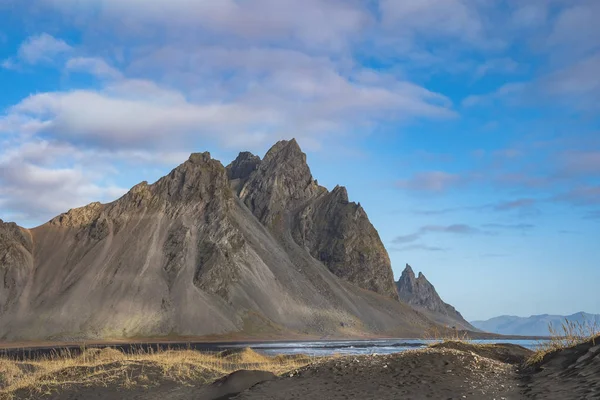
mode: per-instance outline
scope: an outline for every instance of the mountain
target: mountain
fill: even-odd
[[[503,316],[496,317],[485,321],[472,321],[471,324],[482,331],[511,335],[540,336],[546,336],[550,335],[549,328],[550,323],[555,328],[560,330],[563,323],[567,320],[571,322],[592,326],[600,327],[600,314],[591,314],[580,312],[568,316],[554,315],[542,314],[544,315],[534,315],[529,317]]]
[[[410,265],[406,264],[405,269],[396,284],[399,298],[410,305],[416,310],[426,315],[431,319],[445,326],[453,327],[460,329],[474,330],[473,326],[467,322],[457,310],[452,306],[442,301],[434,287],[421,272],[416,276]]]
[[[376,335],[416,336],[433,324],[429,319],[398,300],[389,258],[377,232],[360,205],[350,202],[345,188],[339,186],[330,192],[313,179],[304,154],[294,140],[275,143],[263,159],[244,151],[226,168],[207,153],[197,153],[154,184],[140,183],[119,199],[109,204],[93,203],[60,215],[45,224],[30,230],[0,220],[0,339],[100,339],[134,337],[220,335],[224,334],[273,336],[294,333],[327,336]]]

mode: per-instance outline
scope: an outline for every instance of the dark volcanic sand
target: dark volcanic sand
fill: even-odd
[[[329,400],[344,399],[506,399],[600,399],[600,342],[586,344],[549,355],[538,366],[521,369],[523,362],[531,353],[528,349],[512,345],[475,346],[463,343],[447,343],[430,348],[390,355],[343,357],[321,361],[274,379],[268,374],[253,371],[237,372],[211,385],[184,386],[171,382],[165,382],[151,388],[134,387],[128,390],[115,386],[88,388],[75,387],[45,398],[54,400],[97,399],[146,399],[155,400],[178,399],[182,400],[237,399],[325,399]]]
[[[595,340],[552,354],[547,355],[540,364],[526,371],[525,380],[526,387],[525,392],[528,397],[538,399],[600,399],[600,335]]]
[[[398,354],[379,356],[348,357],[309,366],[277,380],[260,384],[233,398],[238,399],[326,399],[330,400],[345,399],[486,399],[518,399],[519,381],[514,366],[466,352],[450,349],[430,349],[411,351]]]

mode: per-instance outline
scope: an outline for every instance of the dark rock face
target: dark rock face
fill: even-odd
[[[436,321],[445,325],[454,326],[458,329],[474,329],[462,316],[454,307],[442,301],[435,288],[426,278],[421,272],[416,276],[410,265],[407,265],[396,285],[400,300],[404,301],[418,310],[424,311]]]
[[[267,227],[281,227],[282,220],[287,212],[293,212],[320,193],[325,193],[326,189],[319,187],[312,177],[311,173],[306,161],[306,156],[302,151],[295,140],[289,141],[280,141],[269,150],[256,170],[251,174],[239,193],[239,197],[258,219]]]
[[[257,169],[261,162],[260,157],[256,156],[249,152],[241,152],[237,158],[231,164],[227,166],[228,176],[230,180],[240,179],[245,180]]]
[[[258,165],[255,171],[250,174],[246,183],[240,191],[240,198],[264,225],[276,232],[286,232],[290,230],[296,243],[307,249],[314,258],[322,262],[337,276],[363,288],[397,299],[389,257],[377,232],[370,222],[363,208],[355,203],[349,203],[346,188],[338,186],[330,193],[314,180],[306,161],[306,157],[295,140],[278,142],[266,155],[263,161],[259,163],[247,153],[241,153],[237,160],[232,164],[231,171],[238,171],[237,166],[244,165],[247,159],[252,159],[252,165]]]
[[[25,286],[28,277],[33,267],[33,243],[30,233],[26,230],[19,227],[13,223],[5,223],[0,219],[0,315],[10,307],[16,303]]]
[[[377,232],[370,222],[363,208],[359,204],[349,202],[347,192],[344,187],[337,186],[331,193],[326,193],[300,211],[295,217],[293,236],[298,244],[308,249],[312,256],[321,261],[337,276],[355,284],[362,288],[380,293],[393,298],[399,298],[394,284],[390,260]]]
[[[262,159],[245,152],[226,168],[207,153],[192,154],[187,161],[153,184],[139,183],[121,198],[109,204],[94,203],[65,213],[34,229],[28,230],[0,222],[0,339],[68,339],[172,335],[197,336],[241,331],[245,334],[295,332],[324,335],[335,334],[384,333],[391,335],[417,335],[432,324],[428,319],[397,300],[389,259],[378,235],[360,205],[350,203],[345,189],[339,186],[331,192],[317,184],[297,143],[293,140],[278,142]]]

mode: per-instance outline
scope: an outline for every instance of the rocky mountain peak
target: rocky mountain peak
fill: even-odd
[[[331,193],[336,198],[341,202],[344,203],[349,203],[349,198],[347,190],[344,186],[341,186],[337,185],[333,190]]]
[[[399,298],[412,306],[416,309],[421,311],[425,310],[432,313],[439,321],[451,325],[457,325],[469,329],[473,328],[464,320],[461,314],[452,306],[442,301],[434,286],[430,283],[421,271],[416,277],[414,272],[410,265],[407,263],[405,268],[396,284]]]
[[[32,246],[32,242],[31,237],[27,231],[23,228],[19,227],[16,223],[10,222],[5,222],[0,219],[0,249],[3,245],[7,245],[10,243],[17,244],[27,249],[27,250],[31,250]],[[2,266],[0,262],[0,267]]]
[[[211,160],[211,156],[209,152],[203,152],[201,153],[192,153],[189,158],[188,161],[192,162],[191,163],[200,165],[208,162]]]
[[[281,219],[281,214],[285,209],[289,210],[296,208],[315,196],[320,192],[319,187],[313,178],[306,161],[306,156],[301,150],[297,142],[293,139],[288,141],[279,141],[269,150],[262,161],[257,164],[256,170],[252,172],[239,192],[239,196],[249,209],[267,226],[271,226],[273,222]]]
[[[279,141],[269,149],[264,158],[265,162],[277,157],[281,158],[286,157],[297,158],[302,159],[303,162],[306,163],[306,155],[302,151],[299,145],[295,139],[289,140],[283,140]]]
[[[188,160],[174,169],[166,176],[162,178],[154,184],[148,187],[154,195],[172,202],[177,202],[181,201],[198,203],[214,196],[224,200],[232,197],[230,192],[227,171],[220,161],[212,159],[209,152],[193,153]]]
[[[232,163],[227,166],[228,175],[230,180],[240,179],[244,180],[248,178],[258,167],[261,162],[261,158],[247,151],[245,152],[240,152],[238,156]]]
[[[406,267],[397,283],[398,291],[400,298],[407,303],[424,307],[433,311],[440,311],[443,307],[443,303],[439,297],[433,286],[420,271],[416,278],[414,272],[410,265],[407,264]]]

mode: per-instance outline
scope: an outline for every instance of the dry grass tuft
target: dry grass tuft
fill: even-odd
[[[591,341],[594,346],[596,341],[600,341],[600,326],[596,320],[592,321],[574,322],[567,319],[558,328],[549,323],[550,340],[540,341],[535,352],[527,361],[526,365],[533,365],[543,361],[546,356],[557,351],[574,347],[581,344],[586,343]]]
[[[468,336],[468,332],[464,331],[446,329],[442,331],[436,327],[425,331],[423,339],[432,341],[431,346],[441,343],[452,342],[471,343],[472,339]]]
[[[131,388],[136,386],[149,387],[166,380],[185,384],[198,383],[207,383],[240,369],[250,369],[268,371],[278,374],[282,374],[297,369],[315,361],[315,357],[303,356],[283,356],[271,357],[260,354],[248,348],[237,351],[230,350],[217,353],[209,353],[187,350],[144,351],[140,349],[127,354],[111,348],[97,349],[82,349],[81,354],[76,355],[66,352],[29,361],[17,361],[0,357],[0,400],[11,399],[18,394],[30,396],[51,393],[76,385],[87,386],[96,386],[119,385],[125,388]]]

